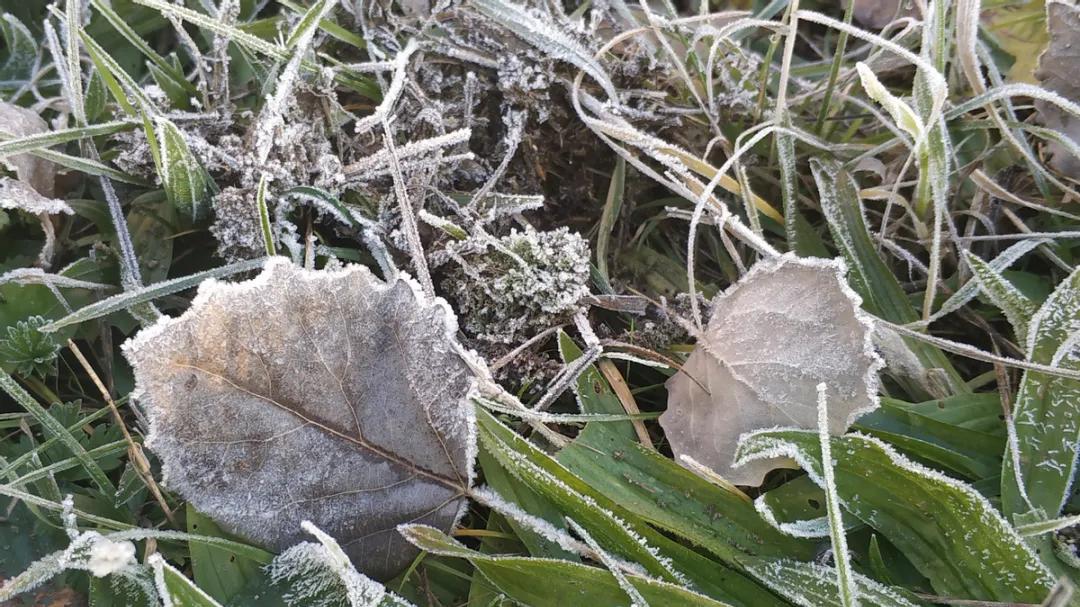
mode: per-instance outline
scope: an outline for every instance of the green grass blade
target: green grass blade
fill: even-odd
[[[53,332],[67,326],[85,322],[183,290],[191,288],[210,278],[219,278],[259,268],[265,263],[265,259],[255,259],[230,264],[179,278],[168,280],[113,296],[90,305],[44,326],[40,330],[44,332]]]
[[[423,550],[444,556],[467,559],[489,579],[500,591],[522,604],[534,607],[562,607],[566,605],[629,606],[627,596],[611,573],[603,569],[566,561],[493,555],[473,551],[436,529],[421,525],[408,525],[399,528],[408,540]],[[651,578],[626,574],[626,579],[651,606],[723,607],[727,604],[709,598],[685,588]],[[558,583],[537,583],[539,580],[558,580]],[[572,595],[566,592],[572,587]]]
[[[87,452],[81,443],[58,421],[28,393],[8,374],[0,368],[0,387],[15,401],[32,415],[41,425],[47,434],[57,438],[80,462],[96,485],[107,495],[115,494],[116,489],[95,460]]]

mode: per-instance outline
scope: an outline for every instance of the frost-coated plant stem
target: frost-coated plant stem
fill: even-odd
[[[797,169],[794,140],[788,133],[777,132],[775,139],[777,158],[779,162],[781,177],[780,181],[784,212],[784,227],[789,247],[793,250],[801,250],[797,227],[798,210]],[[791,0],[788,9],[788,22],[784,48],[781,60],[781,68],[773,120],[775,125],[782,128],[791,128],[791,121],[787,106],[787,90],[795,44],[798,34],[798,18],[799,0]]]
[[[389,154],[389,164],[393,178],[395,195],[401,215],[402,227],[409,246],[409,250],[418,279],[427,297],[433,297],[435,293],[422,244],[420,238],[415,214],[410,201],[393,139],[393,135],[388,121],[384,118],[382,123],[384,132],[384,145]]]
[[[818,430],[827,513],[839,594],[843,607],[857,607],[859,603],[853,576],[835,479],[834,467],[831,451],[831,438],[829,433],[827,399],[827,384],[821,383],[817,385],[818,401]]]

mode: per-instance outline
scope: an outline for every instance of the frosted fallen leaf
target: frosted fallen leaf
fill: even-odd
[[[417,553],[394,529],[401,523],[418,522],[449,529],[463,509],[475,452],[474,417],[467,397],[478,375],[487,376],[485,366],[455,342],[456,320],[444,301],[426,299],[413,281],[404,275],[386,284],[360,265],[334,271],[305,271],[282,259],[272,259],[258,278],[235,284],[205,281],[190,309],[178,318],[164,318],[125,344],[124,349],[135,370],[138,396],[147,407],[152,427],[147,444],[162,458],[165,483],[225,528],[273,550],[284,550],[305,538],[300,522],[309,520],[338,541],[360,572],[384,580],[406,566]]]
[[[1047,2],[1047,25],[1050,36],[1049,45],[1040,57],[1035,76],[1044,87],[1080,104],[1080,80],[1075,75],[1080,68],[1080,7],[1057,0]],[[1070,115],[1051,103],[1035,100],[1035,106],[1045,126],[1057,130],[1080,145],[1080,117]],[[1065,146],[1052,141],[1047,143],[1047,151],[1050,157],[1049,164],[1056,170],[1074,179],[1080,178],[1080,158],[1074,157]]]
[[[668,381],[668,409],[659,419],[678,459],[684,454],[713,469],[730,482],[740,485],[759,485],[777,461],[753,462],[737,469],[732,466],[739,436],[753,430],[776,426],[816,428],[817,383],[827,383],[830,396],[829,431],[841,435],[859,415],[877,407],[877,372],[883,364],[871,346],[871,319],[860,310],[860,298],[845,284],[843,263],[838,260],[800,259],[790,254],[757,263],[739,282],[714,299],[714,309],[703,337],[681,371]]]

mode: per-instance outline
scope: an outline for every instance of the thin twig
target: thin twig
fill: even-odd
[[[135,465],[135,469],[162,509],[167,519],[175,526],[177,522],[172,511],[153,477],[149,463],[143,453],[139,444],[134,441],[110,394],[93,368],[73,340],[68,339],[67,343],[68,347],[98,389],[102,397],[107,404],[128,445],[128,452],[129,458]]]

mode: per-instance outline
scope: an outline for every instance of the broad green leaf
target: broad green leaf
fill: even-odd
[[[587,530],[605,550],[639,564],[651,575],[671,581],[677,580],[669,565],[661,561],[638,538],[650,536],[649,530],[633,521],[621,521],[613,511],[614,506],[601,496],[591,496],[587,487],[554,460],[522,439],[505,440],[510,437],[493,417],[478,410],[480,444],[509,472],[522,483],[554,504],[564,516],[571,517]]]
[[[563,516],[570,517],[587,528],[588,532],[609,552],[623,556],[640,564],[651,573],[658,571],[670,580],[672,569],[693,583],[701,592],[736,605],[752,607],[780,604],[774,595],[738,571],[735,566],[729,567],[700,555],[650,528],[631,512],[624,509],[622,500],[612,501],[604,487],[598,487],[575,475],[511,430],[500,423],[486,411],[478,408],[477,417],[481,447],[491,452],[497,461],[522,483],[557,507]],[[689,472],[671,462],[672,466],[691,476]],[[607,457],[597,458],[595,451],[590,457],[610,462]],[[736,549],[726,545],[728,553]]]
[[[161,177],[165,191],[179,214],[188,218],[193,222],[205,216],[213,185],[209,176],[192,153],[183,134],[173,122],[163,117],[156,120],[155,130],[159,139],[157,143],[161,161]]]
[[[628,422],[594,423],[587,425],[574,442],[559,451],[557,460],[594,489],[639,517],[707,549],[727,564],[738,565],[744,554],[811,559],[815,552],[815,543],[790,537],[777,531],[762,519],[747,496],[733,488],[725,489],[709,482],[661,454],[638,443]],[[576,390],[583,412],[623,411],[606,380],[591,366],[578,380]],[[567,339],[560,344],[566,362],[576,360],[582,353]]]
[[[937,594],[974,600],[1039,603],[1054,583],[1054,577],[1019,535],[985,498],[970,486],[910,461],[879,440],[864,435],[853,434],[831,439],[838,494],[845,509],[879,532],[901,551],[930,582]],[[747,434],[740,446],[740,459],[784,455],[795,458],[817,484],[822,484],[821,452],[816,432],[776,429]]]
[[[1013,409],[1019,469],[1014,468],[1013,457],[1006,457],[1002,477],[1002,504],[1004,512],[1010,516],[1041,508],[1049,517],[1056,517],[1069,496],[1076,465],[1076,451],[1080,435],[1080,381],[1052,376],[1029,370],[1023,376]],[[1028,331],[1027,361],[1080,371],[1077,334],[1080,329],[1080,268],[1064,279],[1031,319]]]
[[[37,43],[34,36],[24,24],[12,14],[5,12],[0,17],[0,34],[3,38],[6,52],[3,63],[0,67],[0,90],[6,95],[17,90],[31,80],[39,52]]]
[[[612,574],[606,570],[567,561],[492,555],[471,550],[436,529],[420,525],[410,525],[399,528],[406,538],[420,548],[435,554],[467,559],[501,591],[522,604],[532,607],[563,607],[569,605],[616,607],[631,607],[630,599]],[[679,586],[647,577],[626,574],[625,578],[651,606],[721,607],[725,604]]]
[[[211,544],[190,541],[189,546],[194,581],[205,592],[222,603],[228,603],[251,583],[263,576],[261,563],[247,559],[230,550]],[[194,507],[188,503],[186,513],[187,528],[190,533],[214,537],[229,537],[212,520],[198,512]]]
[[[812,563],[784,559],[773,561],[760,560],[751,564],[750,571],[757,577],[763,580],[772,588],[800,607],[830,607],[842,605],[835,582],[836,574],[833,568]],[[864,607],[915,607],[918,603],[911,600],[898,590],[880,584],[864,576],[855,574],[854,581],[858,596],[858,604]]]
[[[573,387],[581,412],[585,414],[607,414],[614,415],[626,413],[618,397],[613,391],[607,381],[594,365],[589,365],[579,376]],[[590,423],[578,434],[578,440],[586,439],[597,432],[605,432],[616,433],[628,441],[636,441],[636,434],[631,421],[611,422]],[[558,334],[558,345],[561,358],[566,365],[577,360],[584,354],[565,332],[560,330]]]
[[[1000,430],[1000,397],[995,393],[982,395],[959,395],[943,401],[931,401],[929,408],[883,397],[880,409],[863,416],[854,427],[890,443],[913,457],[953,471],[972,480],[999,475],[1005,439],[1003,432],[992,432],[960,426],[953,422],[940,420],[933,415],[945,412],[946,408],[938,409],[937,404],[975,398],[988,403],[994,430]],[[978,414],[984,412],[970,407],[966,409]]]
[[[563,529],[565,525],[563,518],[557,506],[522,482],[518,480],[491,455],[487,449],[480,448],[478,452],[478,462],[484,474],[484,481],[504,499],[517,505],[530,514],[546,521],[558,529]],[[532,556],[570,560],[579,560],[578,556],[512,518],[506,520]]]

